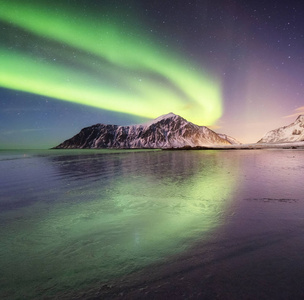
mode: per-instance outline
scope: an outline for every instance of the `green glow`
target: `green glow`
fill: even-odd
[[[64,167],[56,161],[51,163],[45,162],[47,167],[53,166],[61,179],[53,182],[54,178],[49,181],[55,190],[37,191],[38,196],[52,201],[39,203],[23,209],[12,211],[12,215],[0,215],[12,220],[7,227],[1,228],[2,238],[2,255],[7,259],[2,261],[2,271],[6,274],[12,272],[17,280],[12,283],[11,277],[7,276],[4,282],[10,283],[13,293],[23,292],[27,299],[34,299],[33,295],[24,293],[24,290],[33,293],[33,285],[40,286],[47,292],[76,290],[80,287],[84,288],[97,281],[98,286],[116,277],[122,276],[163,260],[171,256],[182,252],[195,244],[197,240],[203,241],[208,239],[213,232],[224,223],[233,199],[233,192],[239,179],[237,166],[234,160],[227,159],[218,152],[190,151],[186,153],[176,152],[141,152],[135,153],[123,151],[117,155],[110,151],[100,150],[104,153],[109,153],[108,161],[112,161],[112,166],[122,166],[118,168],[110,167],[94,176],[95,180],[88,180],[93,173],[87,173],[77,179],[77,183],[72,179],[82,169],[84,160],[89,171],[91,165],[97,164],[95,160],[101,152],[93,152],[98,155],[92,159],[92,151],[83,150],[75,163],[73,151],[64,151]],[[101,180],[108,180],[106,186],[100,187]],[[149,162],[146,167],[141,164],[142,160]],[[51,168],[46,168],[52,175]],[[67,182],[69,187],[63,188]],[[34,187],[36,182],[31,179]],[[10,265],[13,260],[14,268]]]
[[[43,61],[36,58],[32,53],[9,51],[0,48],[0,85],[7,88],[19,90],[92,106],[114,111],[127,113],[152,118],[172,111],[197,124],[211,125],[222,115],[221,94],[218,82],[209,78],[202,70],[198,70],[194,65],[172,51],[166,50],[150,40],[146,33],[137,29],[136,24],[132,27],[120,24],[117,18],[110,21],[99,20],[93,13],[90,17],[85,17],[70,7],[66,7],[61,5],[59,9],[51,9],[41,1],[34,2],[22,1],[5,1],[0,4],[0,20],[14,25],[35,35],[38,42],[42,47],[47,41],[55,42],[85,54],[76,61],[82,68],[75,68],[63,63],[71,60],[71,53],[57,53],[61,61]],[[107,84],[102,80],[108,74],[116,79]]]

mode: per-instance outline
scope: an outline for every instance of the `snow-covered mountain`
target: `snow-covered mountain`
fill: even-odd
[[[281,127],[277,129],[270,131],[267,133],[265,135],[262,139],[257,142],[260,143],[280,143],[293,142],[297,142],[304,141],[304,115],[299,115],[295,122],[294,122],[287,126]]]
[[[191,147],[217,145],[231,145],[233,140],[225,135],[219,135],[205,126],[199,126],[187,121],[181,117],[172,113],[170,113],[144,124],[124,126],[97,124],[83,129],[77,134],[54,148],[59,149],[88,148],[118,148],[122,149],[135,148],[177,148],[189,146]]]

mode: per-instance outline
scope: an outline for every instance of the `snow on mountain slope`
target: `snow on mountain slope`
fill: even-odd
[[[242,143],[237,140],[236,139],[225,134],[216,133],[219,135],[217,136],[219,136],[223,139],[227,140],[231,145],[241,145]]]
[[[227,145],[232,144],[226,139],[221,137],[216,133],[204,126],[199,126],[187,121],[181,117],[172,113],[169,113],[144,124],[124,126],[98,124],[82,129],[78,134],[54,148],[59,149],[86,148],[163,148],[176,148],[188,146],[194,147],[198,146],[219,145]]]
[[[304,141],[304,115],[300,115],[296,120],[296,121],[287,126],[281,127],[277,129],[270,131],[267,133],[265,135],[262,139],[257,142],[260,143],[274,143],[293,142],[297,142]]]

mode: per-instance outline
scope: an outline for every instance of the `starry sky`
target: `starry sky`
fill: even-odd
[[[81,128],[98,123],[124,125],[142,123],[167,113],[173,112],[198,125],[205,125],[217,132],[227,134],[244,143],[255,143],[268,131],[293,122],[299,114],[304,114],[304,9],[301,1],[230,1],[218,0],[194,1],[90,0],[0,0],[0,148],[50,148],[78,133]]]

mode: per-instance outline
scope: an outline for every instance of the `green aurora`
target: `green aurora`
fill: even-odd
[[[222,114],[221,90],[218,80],[209,76],[196,64],[156,42],[133,17],[132,26],[121,22],[115,14],[110,18],[100,18],[93,12],[81,13],[65,2],[46,5],[41,1],[3,1],[0,5],[0,21],[5,24],[7,33],[0,47],[0,87],[22,91],[108,110],[149,118],[153,118],[172,111],[195,123],[202,125],[212,125]]]

